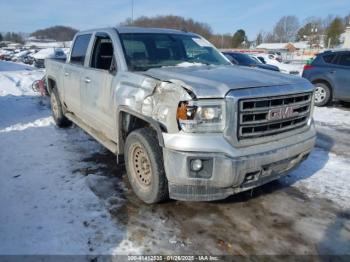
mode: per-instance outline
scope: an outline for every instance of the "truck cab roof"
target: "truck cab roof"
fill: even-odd
[[[98,31],[108,31],[115,30],[119,33],[150,33],[169,34],[177,34],[190,35],[197,36],[197,34],[191,32],[187,32],[183,30],[172,29],[158,28],[139,27],[131,26],[120,26],[116,27],[113,27],[99,28],[81,31],[77,34],[81,34],[92,33]]]

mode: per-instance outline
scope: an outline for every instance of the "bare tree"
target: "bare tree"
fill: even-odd
[[[212,35],[212,29],[208,24],[195,21],[192,19],[186,19],[182,17],[178,16],[170,15],[165,16],[145,17],[146,16],[140,17],[135,20],[128,19],[121,24],[124,25],[129,25],[147,27],[151,27],[170,28],[190,31],[201,35],[209,39]]]
[[[208,39],[212,44],[218,48],[225,49],[233,48],[232,47],[232,35],[228,34],[217,34],[213,35]]]
[[[276,39],[273,33],[271,32],[266,33],[263,37],[263,42],[267,43],[271,43],[276,42]]]
[[[40,39],[53,39],[57,41],[68,41],[72,40],[74,36],[74,35],[79,31],[75,29],[70,27],[64,26],[55,26],[47,28],[38,30],[32,33],[31,34],[31,35]]]
[[[328,28],[333,20],[334,20],[335,16],[333,15],[328,15],[326,18],[322,19],[322,27],[324,31],[322,32],[325,32],[326,28]]]
[[[299,21],[297,17],[295,16],[283,16],[276,24],[273,30],[273,34],[276,41],[277,42],[287,42],[294,41],[298,30],[299,28]]]
[[[257,34],[256,39],[256,46],[261,45],[259,44],[263,43],[263,37],[264,39],[263,32],[261,31]]]
[[[344,17],[344,24],[345,26],[349,26],[350,24],[350,13]]]

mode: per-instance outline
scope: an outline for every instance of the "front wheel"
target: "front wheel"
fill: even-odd
[[[157,203],[168,199],[168,184],[164,168],[162,150],[159,144],[155,131],[150,128],[141,128],[130,133],[126,139],[125,148],[125,160],[128,178],[135,194],[143,201],[148,204]]]
[[[330,102],[331,98],[331,93],[330,89],[326,84],[322,83],[314,83],[315,89],[315,105],[318,106],[324,106],[328,104]]]

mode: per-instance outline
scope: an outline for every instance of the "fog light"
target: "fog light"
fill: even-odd
[[[202,161],[203,160],[197,159],[193,160],[191,162],[191,168],[193,171],[197,171],[196,172],[201,170],[203,166]]]

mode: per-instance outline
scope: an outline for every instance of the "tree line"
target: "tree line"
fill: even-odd
[[[127,19],[120,25],[133,26],[171,28],[194,32],[203,36],[212,42],[217,48],[247,48],[253,45],[258,45],[264,42],[273,42],[271,43],[302,41],[307,41],[312,45],[320,45],[323,41],[324,47],[334,47],[340,44],[340,36],[345,30],[346,25],[350,23],[350,14],[344,17],[334,16],[329,15],[325,18],[315,17],[310,17],[306,19],[301,24],[297,17],[291,15],[281,17],[274,26],[271,31],[267,32],[260,31],[255,38],[249,40],[245,31],[243,28],[236,30],[234,34],[215,34],[209,24],[196,21],[190,18],[185,18],[180,16],[168,15],[150,17],[142,16],[135,20]],[[39,39],[50,39],[58,41],[70,41],[78,30],[74,28],[65,26],[55,26],[38,30],[29,34]],[[0,33],[0,41],[9,41],[21,43],[25,42],[21,34],[9,32],[2,35]]]
[[[38,30],[30,34],[32,36],[37,38],[38,39],[48,39],[58,41],[68,41],[72,40],[74,36],[78,31],[78,30],[71,27],[63,26],[57,25],[59,26],[55,26],[43,29]]]
[[[264,42],[276,43],[300,41],[307,41],[312,45],[321,45],[323,40],[324,47],[334,47],[340,44],[340,36],[345,30],[346,25],[350,23],[350,14],[344,17],[335,17],[330,15],[325,18],[313,17],[306,18],[302,24],[297,17],[291,15],[281,17],[276,23],[270,32],[265,32],[261,31],[256,35],[255,39],[249,40],[244,29],[240,28],[233,34],[215,34],[209,24],[194,21],[193,19],[186,19],[182,17],[173,15],[149,17],[141,17],[134,20],[128,19],[121,25],[150,27],[171,28],[190,31],[201,35],[210,40],[217,48],[248,48],[253,44],[258,45]]]
[[[19,43],[23,44],[24,43],[24,39],[22,35],[18,33],[12,32],[8,32],[4,34],[1,34],[0,32],[0,42],[3,41],[8,41],[12,42]]]
[[[310,17],[304,20],[302,24],[299,23],[299,19],[294,16],[284,16],[277,22],[272,31],[265,33],[261,31],[256,37],[256,43],[259,44],[263,42],[269,42],[276,43],[281,42],[308,41],[312,45],[320,45],[322,44],[326,47],[334,47],[340,44],[340,35],[345,32],[345,27],[350,24],[350,14],[344,17],[334,16],[329,15],[325,18],[315,17]]]
[[[38,39],[48,39],[56,41],[71,41],[76,33],[78,32],[78,30],[71,27],[63,26],[54,26],[48,28],[37,30],[36,31],[31,33],[30,36],[32,36]],[[3,41],[7,41],[24,44],[25,40],[22,34],[13,32],[8,32],[4,34],[0,34],[0,42]]]

